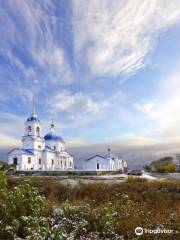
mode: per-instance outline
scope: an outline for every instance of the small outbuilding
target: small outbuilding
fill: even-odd
[[[84,170],[93,171],[120,171],[123,173],[127,171],[127,165],[126,161],[121,158],[120,158],[116,155],[112,154],[110,149],[108,149],[108,153],[104,155],[100,155],[98,154],[93,156],[89,158],[84,161]]]

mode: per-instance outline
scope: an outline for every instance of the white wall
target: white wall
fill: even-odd
[[[12,154],[8,156],[8,164],[14,164],[14,158],[17,158],[17,164],[20,166],[22,163],[22,154],[16,151],[15,150],[14,155],[12,152]]]
[[[40,122],[36,121],[26,121],[25,124],[25,137],[26,135],[37,136],[41,136],[41,130],[42,130]],[[39,132],[37,132],[37,128],[39,128]],[[31,129],[32,130],[29,130],[29,126]]]
[[[89,160],[85,161],[84,165],[84,169],[86,170],[97,171],[108,171],[110,170],[110,166],[109,161],[98,156],[95,156],[95,157]],[[99,169],[97,169],[97,164],[99,164]]]
[[[38,170],[39,169],[43,169],[44,165],[43,156],[43,151],[41,150],[35,150],[34,153],[35,154],[34,161],[34,168]],[[41,162],[40,160],[41,158]]]
[[[16,150],[12,152],[8,157],[8,164],[13,164],[14,162],[14,158],[17,158],[17,169],[22,170],[29,170],[33,168],[34,170],[36,166],[35,163],[35,156],[33,155],[22,154],[20,151]],[[28,158],[30,158],[30,163],[28,162]]]
[[[73,158],[73,157],[66,152],[62,152],[56,155],[57,159],[55,167],[57,169],[74,169]]]
[[[45,169],[54,169],[56,161],[56,157],[55,153],[47,151],[44,152],[44,157]]]
[[[127,167],[127,165],[125,161],[121,159],[115,159],[115,160],[110,158],[106,159],[99,157],[101,156],[96,156],[92,158],[92,159],[84,161],[83,169],[85,170],[96,171],[114,171],[123,170],[124,167]],[[97,165],[99,162],[99,169],[97,169]]]
[[[17,158],[18,163],[17,168],[19,170],[38,170],[42,169],[43,170],[64,169],[74,169],[73,158],[73,157],[66,152],[64,152],[57,154],[53,152],[47,151],[38,150],[34,150],[34,155],[32,155],[22,154],[20,150],[16,149],[18,150],[11,151],[13,152],[8,156],[8,162],[9,164],[13,164],[13,159],[16,158]],[[39,163],[39,159],[41,159],[41,164]],[[30,163],[28,160],[29,157]],[[53,164],[52,162],[53,159]]]
[[[61,151],[65,151],[65,144],[62,142],[54,141],[50,140],[46,140],[45,142],[45,146],[47,146],[56,151],[60,152]]]
[[[30,169],[35,170],[36,169],[35,158],[35,156],[33,155],[28,155],[22,154],[22,162],[21,169],[28,170],[32,170]],[[28,158],[30,158],[30,163],[28,162]]]
[[[122,160],[120,159],[116,160],[115,161],[115,169],[117,170],[121,170],[123,168],[122,164]]]
[[[22,137],[22,147],[26,149],[44,149],[45,143],[43,139],[41,138],[34,138],[34,139],[29,136],[24,136],[26,137]]]

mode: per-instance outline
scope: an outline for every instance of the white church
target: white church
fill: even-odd
[[[36,114],[34,100],[33,98],[33,103],[32,112],[31,116],[26,120],[25,125],[25,133],[21,140],[22,142],[22,147],[13,149],[8,153],[8,164],[12,164],[16,165],[16,169],[22,171],[38,171],[36,170],[49,171],[53,170],[56,171],[64,171],[77,169],[75,170],[80,171],[120,171],[123,173],[127,171],[127,165],[126,161],[111,153],[111,151],[109,148],[107,154],[103,155],[96,155],[89,158],[80,162],[77,160],[75,165],[74,161],[73,156],[67,152],[65,144],[63,138],[56,133],[54,124],[52,121],[50,128],[50,132],[43,137],[42,136],[42,129],[40,121]]]
[[[91,157],[85,160],[83,164],[83,168],[84,170],[97,171],[119,171],[123,173],[125,173],[127,170],[127,164],[125,160],[112,153],[110,148],[108,148],[108,150],[107,154],[102,155],[98,154]]]
[[[42,136],[42,129],[40,121],[36,114],[35,109],[34,98],[33,103],[32,113],[30,117],[26,119],[25,126],[25,133],[21,140],[22,142],[22,148],[16,148],[12,150],[8,153],[8,164],[15,164],[17,170],[70,170],[74,169],[73,156],[69,154],[66,150],[65,143],[61,136],[58,135],[55,130],[55,126],[52,121],[50,128],[50,132],[43,137]]]

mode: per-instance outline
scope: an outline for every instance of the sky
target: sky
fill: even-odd
[[[35,97],[37,115],[43,124],[43,134],[49,131],[49,127],[52,117],[56,125],[56,129],[66,141],[69,148],[77,153],[106,151],[107,146],[111,146],[112,150],[123,154],[134,161],[149,159],[156,153],[167,154],[180,151],[180,5],[179,0],[109,0],[74,0],[38,0],[0,0],[0,127],[0,155],[5,153],[7,149],[20,145],[20,138],[23,134],[25,121],[31,113],[32,103],[32,97]]]

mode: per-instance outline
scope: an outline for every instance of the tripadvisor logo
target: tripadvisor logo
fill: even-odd
[[[142,235],[143,233],[143,228],[139,227],[136,227],[135,231],[136,235]]]
[[[141,227],[136,227],[135,230],[135,234],[140,236],[141,235],[144,233],[145,234],[163,234],[161,233],[166,234],[178,233],[179,232],[174,230],[168,229],[154,229],[156,230],[152,229],[148,229],[144,228],[144,229]]]

